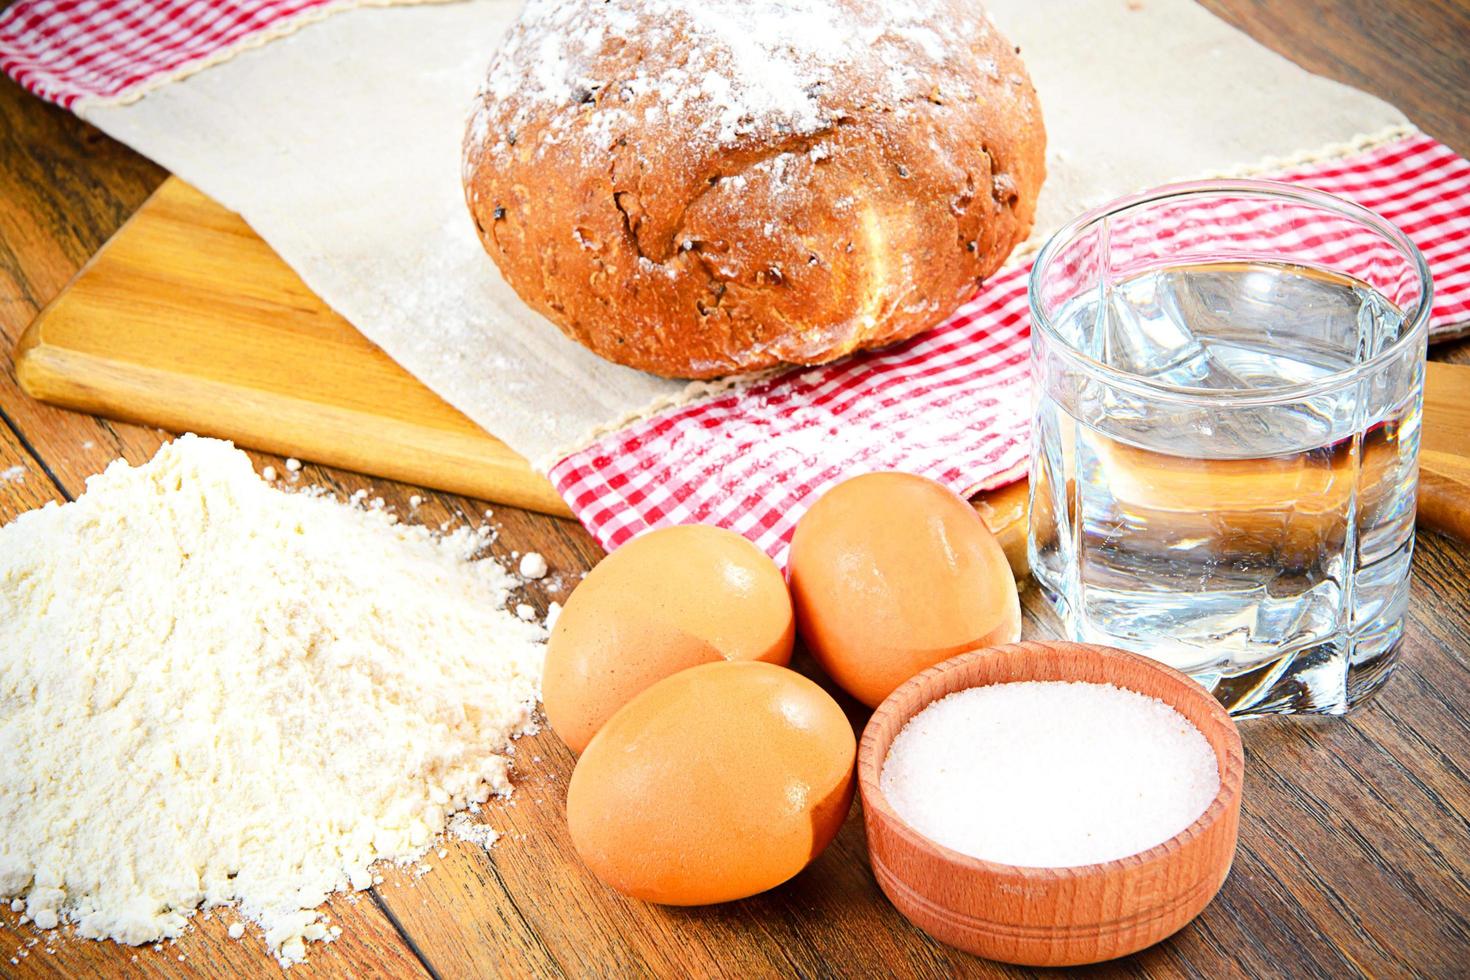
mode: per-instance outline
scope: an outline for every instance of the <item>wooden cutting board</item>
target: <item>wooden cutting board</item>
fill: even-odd
[[[572,516],[548,480],[519,455],[420,383],[321,301],[242,219],[178,178],[169,178],[28,327],[16,350],[16,371],[23,390],[39,400],[87,413],[230,439],[242,446],[561,516]],[[976,505],[1000,537],[1014,566],[1024,568],[1025,483],[989,494]]]
[[[549,482],[517,454],[422,385],[323,303],[244,221],[178,178],[169,178],[30,325],[16,349],[16,373],[25,392],[41,400],[89,413],[230,439],[251,448],[559,515],[571,515]]]
[[[32,397],[75,410],[233,440],[243,446],[557,515],[571,516],[551,484],[521,457],[425,387],[324,304],[244,221],[178,178],[169,178],[25,331],[15,355],[20,384]],[[1470,524],[1470,368],[1432,363],[1426,397],[1424,518],[1447,532]],[[976,507],[999,537],[1018,574],[1024,571],[1026,488],[1021,482],[976,500]]]

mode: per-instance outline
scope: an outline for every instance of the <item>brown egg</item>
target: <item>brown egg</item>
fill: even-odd
[[[589,868],[613,889],[642,900],[675,905],[707,904],[747,897],[785,882],[814,860],[837,833],[851,804],[856,743],[852,727],[837,703],[812,681],[786,668],[755,662],[727,662],[697,666],[656,683],[627,704],[606,723],[579,759],[568,789],[568,823],[576,849]]]
[[[694,665],[725,660],[758,660],[784,665],[789,661],[794,640],[794,622],[789,592],[778,568],[761,550],[737,533],[711,526],[687,525],[652,531],[623,545],[597,565],[571,595],[549,638],[543,681],[543,704],[550,725],[574,752],[581,752],[606,720],[634,696],[657,681]]]
[[[841,687],[869,706],[875,706],[909,677],[958,653],[1020,639],[1020,609],[1016,585],[1002,548],[971,506],[953,492],[928,479],[903,473],[875,473],[849,479],[824,494],[798,522],[791,545],[789,572],[799,631],[817,661]]]

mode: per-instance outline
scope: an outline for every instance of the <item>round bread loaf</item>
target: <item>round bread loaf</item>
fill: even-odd
[[[972,0],[530,0],[496,55],[468,126],[462,164],[467,200],[483,243],[516,293],[573,338],[608,359],[666,376],[704,378],[787,363],[814,364],[912,336],[948,317],[1029,233],[1044,171],[1044,130],[1037,98],[1018,53]]]

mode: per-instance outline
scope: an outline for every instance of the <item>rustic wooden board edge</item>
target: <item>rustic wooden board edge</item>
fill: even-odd
[[[264,398],[251,389],[153,372],[135,365],[124,367],[77,351],[47,346],[41,338],[45,325],[38,321],[26,332],[16,354],[16,373],[23,391],[38,400],[75,410],[167,429],[228,439],[252,449],[304,459],[381,478],[401,481],[565,517],[573,516],[549,482],[501,455],[484,453],[476,440],[424,429],[369,414],[276,395]],[[284,403],[311,417],[312,424],[283,434],[276,425]],[[183,409],[175,397],[182,393],[218,405],[218,415],[198,416]],[[367,455],[358,441],[363,433],[370,433],[377,452]],[[106,381],[101,385],[77,381],[79,375]]]
[[[191,415],[172,398],[185,383],[178,376],[115,363],[74,350],[48,345],[44,339],[45,324],[38,318],[22,337],[14,358],[20,387],[33,398],[56,406],[180,432],[187,431],[231,440],[252,449],[309,460],[349,470],[569,518],[574,515],[547,481],[544,488],[525,478],[513,461],[484,453],[477,441],[438,432],[432,433],[376,416],[301,400],[298,406],[314,418],[315,426],[284,436],[274,427],[282,396],[263,397],[248,387],[228,386],[197,379],[190,382],[196,399],[207,399],[231,416],[228,425]],[[1026,576],[1027,481],[1021,480],[979,495],[971,502],[1000,543],[1018,580]],[[374,432],[377,444],[396,447],[394,458],[364,457],[350,436],[365,430]],[[102,379],[104,384],[84,384],[79,377]],[[453,455],[454,465],[444,466],[445,457]]]
[[[404,371],[311,293],[300,279],[236,216],[177,178],[169,178],[39,313],[19,338],[14,355],[17,380],[29,396],[71,410],[230,439],[245,446],[565,517],[572,514],[548,480],[502,442],[482,430]],[[280,301],[258,314],[299,333],[307,349],[321,335],[321,352],[356,379],[379,380],[409,404],[391,413],[370,412],[371,399],[334,399],[300,375],[323,362],[295,355],[302,371],[286,371],[278,382],[263,386],[258,376],[250,383],[215,364],[197,372],[151,365],[145,352],[119,352],[117,343],[99,344],[97,319],[134,285],[146,296],[119,318],[118,330],[167,330],[179,304],[188,309],[189,327],[198,338],[201,324],[212,326],[209,310],[194,314],[211,270],[192,269],[177,276],[177,295],[160,296],[168,284],[168,261],[185,262],[224,250],[249,268],[249,280],[284,286]],[[222,298],[218,334],[239,332],[241,309],[252,309],[258,298]],[[160,262],[150,261],[161,244]]]

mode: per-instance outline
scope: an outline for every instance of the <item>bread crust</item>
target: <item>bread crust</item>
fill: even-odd
[[[960,0],[899,0],[894,6],[846,0],[532,0],[495,57],[465,136],[463,165],[467,201],[482,242],[515,292],[572,338],[610,360],[669,377],[706,378],[787,363],[815,364],[910,337],[946,319],[1029,233],[1044,172],[1045,135],[1039,104],[1019,54],[976,4]]]

